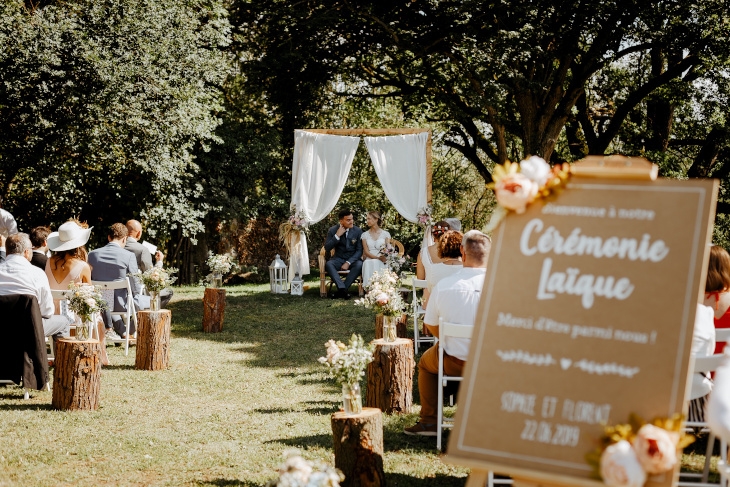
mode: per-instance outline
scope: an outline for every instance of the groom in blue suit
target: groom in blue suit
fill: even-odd
[[[340,223],[329,229],[325,243],[325,250],[328,255],[335,248],[335,255],[326,262],[325,267],[326,271],[338,288],[336,298],[349,299],[348,289],[355,280],[361,274],[363,247],[361,238],[362,230],[354,225],[354,218],[351,210],[345,209],[339,212],[338,216]],[[337,271],[349,271],[344,283]]]

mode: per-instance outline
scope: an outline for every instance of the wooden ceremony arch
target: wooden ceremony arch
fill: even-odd
[[[427,171],[426,175],[427,193],[427,203],[432,204],[432,133],[431,129],[408,128],[394,129],[365,129],[359,128],[357,129],[301,129],[299,130],[315,133],[319,133],[332,135],[349,136],[395,135],[400,135],[424,133],[428,133],[426,149],[426,157]]]

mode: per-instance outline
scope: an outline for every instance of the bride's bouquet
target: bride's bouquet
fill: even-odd
[[[399,289],[399,279],[397,274],[391,270],[386,268],[376,272],[371,276],[368,292],[364,297],[355,301],[355,304],[366,308],[375,309],[377,313],[381,313],[385,316],[400,316],[406,306]]]

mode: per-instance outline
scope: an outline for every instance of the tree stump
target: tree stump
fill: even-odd
[[[385,480],[383,466],[383,426],[381,410],[374,408],[363,408],[362,414],[347,416],[343,410],[332,414],[331,423],[333,434],[335,461],[335,467],[340,469],[345,475],[345,479],[342,485],[349,487],[379,487],[385,485]]]
[[[102,345],[98,340],[92,339],[84,341],[78,341],[66,338],[56,341],[55,364],[52,397],[52,407],[61,410],[94,410],[98,409],[101,371],[101,357]]]
[[[203,332],[214,333],[222,331],[225,307],[226,303],[225,299],[226,289],[210,288],[206,288],[203,301],[204,305]]]
[[[408,317],[407,313],[403,313],[398,320],[397,325],[397,338],[408,338],[407,325],[407,321]],[[383,339],[383,326],[384,316],[381,314],[376,314],[376,322],[375,339]]]
[[[137,348],[135,360],[135,368],[141,370],[159,370],[168,368],[170,347],[171,321],[171,310],[154,311],[144,310],[138,313]]]
[[[381,340],[374,340],[375,349],[373,353],[373,361],[367,365],[367,379],[366,406],[379,408],[386,414],[411,412],[413,403],[413,379],[415,363],[412,340],[400,338],[393,342],[385,342]]]

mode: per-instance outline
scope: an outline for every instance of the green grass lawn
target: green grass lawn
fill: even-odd
[[[268,285],[227,287],[227,303],[223,333],[207,334],[202,333],[202,288],[188,287],[176,288],[172,304],[172,344],[169,370],[153,372],[134,370],[134,347],[126,358],[122,348],[107,347],[113,365],[102,369],[100,408],[95,412],[63,412],[51,410],[51,392],[35,392],[30,400],[23,400],[21,388],[0,388],[0,485],[172,485],[259,486],[273,478],[286,450],[297,447],[307,459],[321,459],[333,464],[330,414],[340,407],[341,390],[316,359],[324,353],[324,343],[331,338],[346,341],[352,333],[361,333],[366,340],[374,339],[374,318],[371,311],[354,306],[352,301],[319,299],[317,282],[301,297],[269,294]],[[402,428],[417,422],[417,413],[384,417],[385,472],[388,486],[463,486],[469,470],[443,464],[435,448],[435,439],[404,436]],[[701,467],[702,458],[686,455],[684,465]]]
[[[95,412],[62,412],[51,409],[51,392],[34,392],[30,400],[22,400],[22,388],[0,388],[0,485],[261,485],[273,478],[286,450],[298,447],[307,459],[321,459],[333,464],[330,414],[340,407],[341,390],[316,359],[325,353],[324,343],[331,338],[346,341],[354,331],[368,340],[374,339],[374,318],[371,311],[354,306],[352,301],[319,299],[318,286],[314,282],[303,297],[269,294],[268,285],[228,287],[223,333],[209,334],[202,333],[202,288],[188,287],[176,288],[172,309],[172,339],[170,369],[152,372],[134,370],[134,347],[126,358],[122,348],[107,347],[113,365],[102,369],[100,408]],[[416,414],[384,417],[385,469],[389,485],[463,485],[468,470],[442,464],[435,449],[435,439],[404,436],[401,428],[417,421]]]

